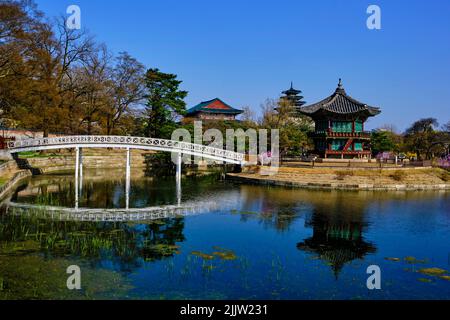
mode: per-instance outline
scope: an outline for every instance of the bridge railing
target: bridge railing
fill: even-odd
[[[85,145],[97,145],[100,147],[103,145],[112,145],[120,147],[139,147],[159,149],[168,149],[172,152],[191,154],[197,156],[203,156],[207,155],[231,160],[241,162],[245,162],[245,155],[240,153],[212,147],[196,144],[184,142],[161,139],[154,138],[134,137],[112,136],[66,136],[64,137],[57,137],[33,139],[14,141],[8,143],[8,149],[12,151],[24,149],[42,148],[51,147],[62,147],[76,145],[82,147]]]

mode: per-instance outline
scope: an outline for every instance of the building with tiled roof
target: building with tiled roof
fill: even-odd
[[[188,110],[184,120],[223,120],[234,121],[238,115],[242,114],[244,112],[242,110],[236,109],[227,104],[218,98],[211,100],[203,102],[192,108]]]
[[[288,105],[297,107],[301,107],[305,105],[306,103],[307,102],[303,101],[304,97],[301,95],[302,91],[294,89],[293,84],[291,81],[291,88],[281,93],[284,95],[281,98],[281,100],[286,102]]]
[[[370,140],[371,134],[364,131],[364,126],[369,117],[375,116],[381,113],[379,108],[370,106],[347,95],[340,78],[338,87],[332,95],[325,99],[317,103],[297,109],[299,113],[311,117],[315,123],[315,131],[312,137],[315,143],[315,152],[326,158],[371,158]]]

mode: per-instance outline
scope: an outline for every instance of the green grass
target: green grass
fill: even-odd
[[[32,152],[25,152],[19,153],[19,157],[23,159],[44,158],[46,158],[58,156],[58,154],[54,153],[44,153],[36,152],[30,151]]]

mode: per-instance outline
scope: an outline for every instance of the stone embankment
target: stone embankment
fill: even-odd
[[[1,180],[0,187],[0,199],[1,199],[23,179],[32,175],[31,171],[27,170],[20,170],[17,165],[15,161],[9,161],[0,165],[0,176]]]
[[[378,170],[344,169],[306,168],[292,168],[282,167],[277,170],[266,170],[259,168],[248,168],[242,173],[231,173],[226,176],[231,180],[265,185],[282,186],[316,189],[357,190],[450,190],[450,173],[444,170],[436,168],[401,168],[394,170]]]
[[[87,169],[95,169],[99,168],[106,169],[110,168],[125,169],[126,163],[126,153],[124,150],[90,149],[83,150],[83,167]],[[75,164],[75,153],[66,152],[58,155],[50,155],[46,157],[37,157],[26,159],[28,163],[31,167],[40,169],[42,173],[46,173],[60,171],[74,170]],[[138,150],[132,150],[131,163],[132,168],[146,168],[146,155],[152,153]]]

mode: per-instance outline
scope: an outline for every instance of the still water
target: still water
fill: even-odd
[[[357,192],[317,191],[248,185],[222,181],[215,175],[206,177],[182,179],[182,203],[196,203],[201,207],[193,214],[149,221],[85,222],[71,220],[33,208],[19,210],[4,203],[0,216],[0,299],[385,299],[450,299],[450,192]],[[19,187],[6,202],[58,207],[73,207],[75,202],[74,179],[72,174],[36,176]],[[124,208],[126,199],[124,176],[92,171],[85,173],[82,192],[79,197],[79,208]],[[137,175],[132,178],[129,202],[131,209],[178,204],[175,178],[148,178]],[[67,266],[78,265],[82,271],[82,290],[74,292],[66,289]],[[374,264],[381,268],[381,290],[367,290],[367,268]]]

